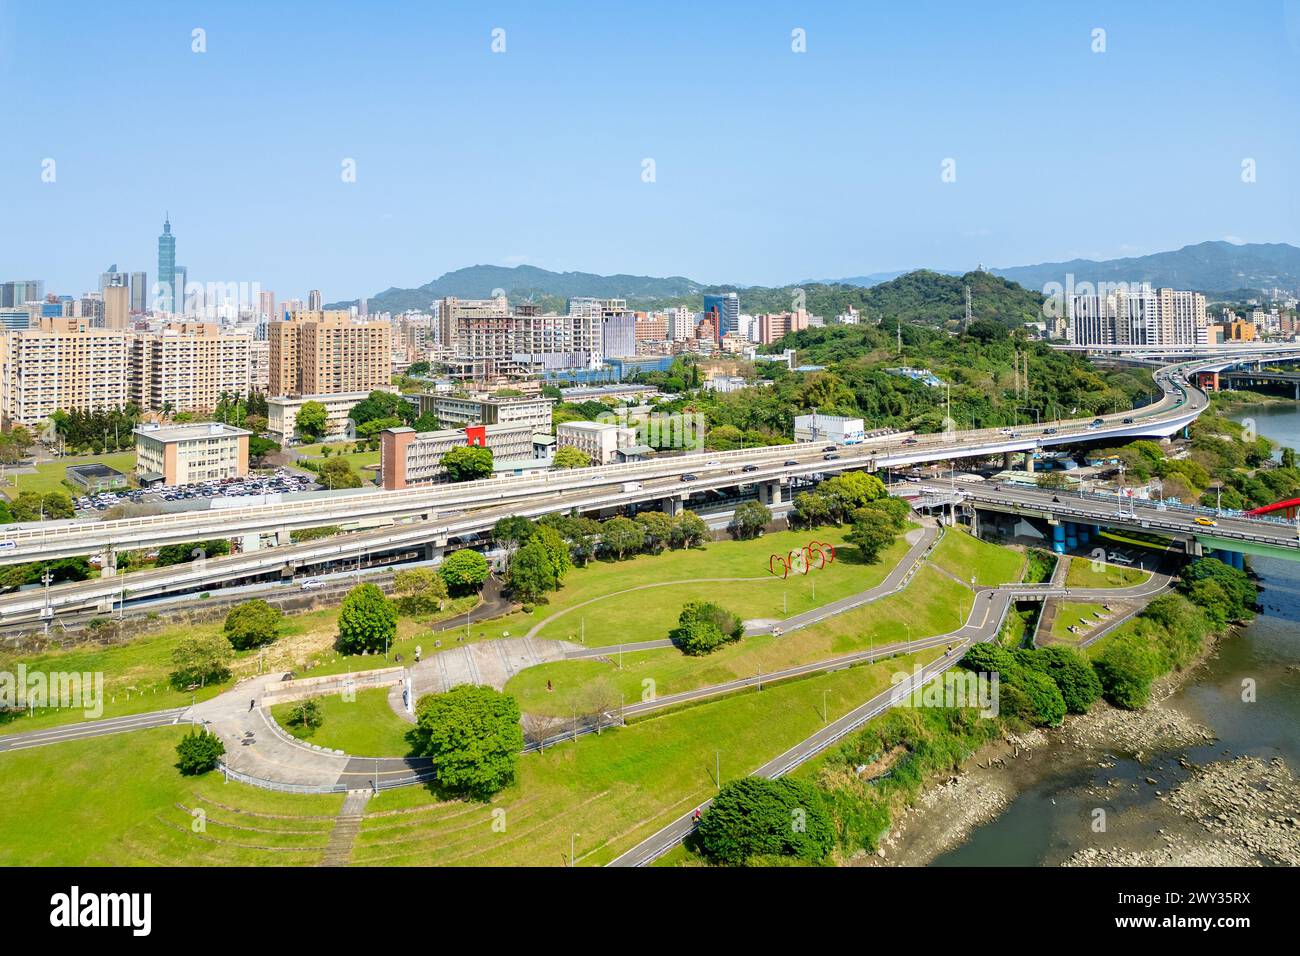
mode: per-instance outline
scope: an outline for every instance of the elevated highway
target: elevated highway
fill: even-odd
[[[650,503],[674,514],[705,493],[755,484],[764,503],[781,505],[795,479],[854,470],[876,471],[955,459],[1026,453],[1082,441],[1113,443],[1134,438],[1167,436],[1187,427],[1208,404],[1208,395],[1187,380],[1197,362],[1160,369],[1155,379],[1162,392],[1160,400],[1141,409],[1104,416],[1099,427],[1085,419],[1006,429],[987,429],[914,436],[888,436],[826,452],[821,445],[808,444],[658,457],[644,462],[394,492],[370,492],[215,511],[112,521],[71,521],[7,527],[0,542],[0,564],[244,535],[244,553],[167,567],[0,595],[0,628],[53,620],[60,611],[110,608],[115,604],[168,594],[200,591],[232,582],[292,576],[300,570],[410,552],[434,560],[446,549],[488,531],[499,518],[509,515],[537,516],[562,511],[594,512]],[[385,521],[381,527],[298,544],[288,543],[291,528],[347,523],[361,519]],[[263,547],[247,538],[273,528],[278,546]],[[1275,521],[1261,524],[1270,541],[1277,537]]]

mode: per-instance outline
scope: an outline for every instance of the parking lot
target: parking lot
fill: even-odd
[[[166,504],[175,502],[200,501],[204,499],[222,499],[308,491],[317,488],[316,483],[309,477],[279,469],[273,474],[216,480],[183,486],[162,485],[139,489],[84,495],[73,500],[78,512],[102,512],[120,504]]]

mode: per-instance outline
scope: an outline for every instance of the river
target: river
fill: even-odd
[[[1219,649],[1164,703],[1209,728],[1219,738],[1212,743],[1144,756],[1143,761],[1118,753],[1102,767],[1094,754],[1065,752],[1065,745],[1054,743],[1038,762],[1044,773],[1027,776],[1026,784],[997,818],[973,831],[967,841],[934,859],[933,866],[1057,865],[1084,848],[1117,846],[1140,850],[1158,844],[1170,820],[1156,798],[1190,776],[1181,760],[1196,766],[1249,754],[1266,759],[1280,757],[1300,776],[1300,642],[1300,562],[1253,558],[1252,565],[1259,578],[1261,612],[1247,627],[1220,643]],[[1241,409],[1231,417],[1239,421],[1252,417],[1260,434],[1300,449],[1300,406],[1289,402]],[[1104,803],[1112,819],[1131,821],[1128,825],[1097,835],[1089,825],[1103,789],[1107,795]],[[1242,701],[1251,681],[1255,690],[1255,701]]]

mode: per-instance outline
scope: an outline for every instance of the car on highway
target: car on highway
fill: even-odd
[[[1051,427],[1044,429],[1043,434],[1046,435],[1054,435],[1058,433],[1058,429],[1054,427]]]
[[[753,464],[747,464],[740,470],[745,473],[753,472],[758,470],[758,466]]]
[[[834,452],[838,450],[838,446],[832,444],[827,446],[823,447],[822,452]]]
[[[1105,423],[1102,418],[1095,418],[1091,424],[1095,427],[1102,427]]]
[[[685,482],[695,481],[698,480],[698,476],[694,474],[690,473],[685,473],[680,476],[680,481]]]
[[[835,453],[831,453],[823,455],[823,460],[830,461],[839,460],[841,456]]]
[[[306,579],[299,583],[300,589],[305,591],[318,589],[325,587],[325,582],[318,579]]]
[[[796,466],[800,463],[795,460],[787,460],[783,462],[783,467],[792,467]]]
[[[1201,516],[1197,516],[1193,519],[1196,524],[1207,527],[1217,527],[1217,522],[1211,519]]]
[[[707,462],[707,467],[721,467],[721,462],[717,460],[711,460]]]
[[[1122,421],[1123,424],[1133,424],[1135,420],[1131,417],[1125,417]]]
[[[902,442],[902,444],[907,445],[913,445],[918,444],[918,440],[915,438],[909,437]]]

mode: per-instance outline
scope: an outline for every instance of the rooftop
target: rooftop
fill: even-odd
[[[254,434],[249,430],[214,422],[199,422],[201,423],[167,425],[147,424],[135,426],[134,432],[138,436],[146,436],[161,443],[205,438],[247,436]]]

